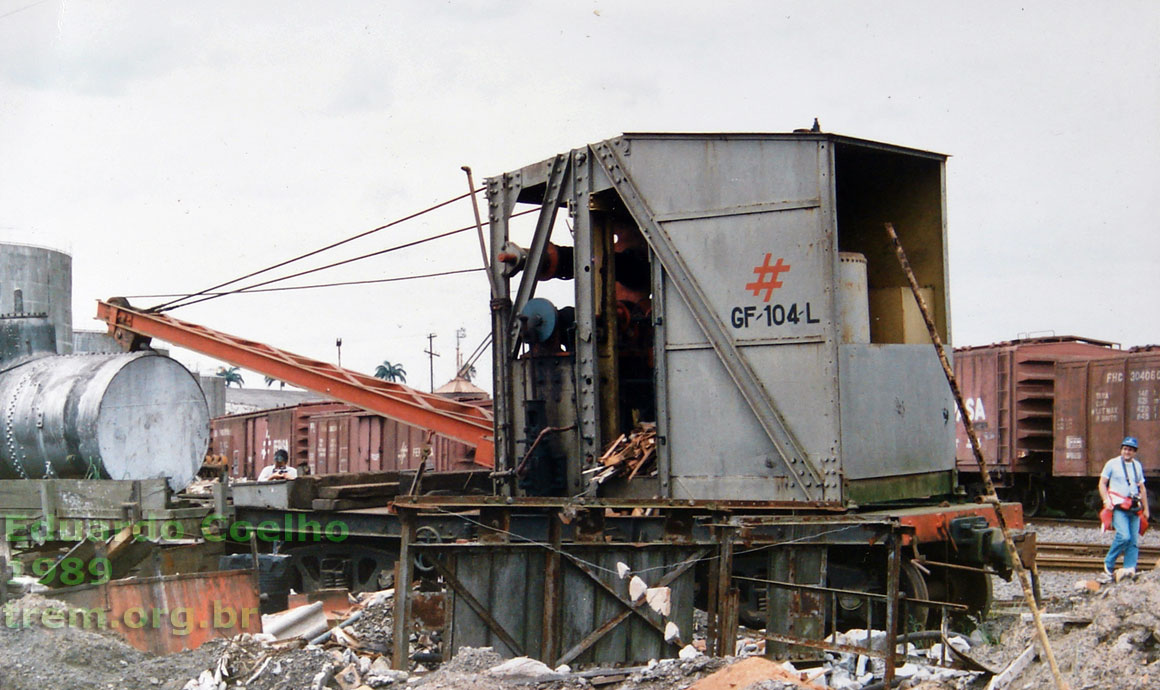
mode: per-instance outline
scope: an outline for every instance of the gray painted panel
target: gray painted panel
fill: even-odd
[[[796,500],[802,495],[790,485],[776,458],[775,449],[711,349],[667,352],[670,420],[684,420],[670,425],[673,498],[734,498],[740,500]],[[838,423],[835,398],[819,382],[836,377],[823,344],[750,347],[741,349],[779,406],[787,426],[801,442],[808,456],[826,470],[836,470],[837,463],[824,461],[837,457]],[[837,501],[837,487],[827,490],[826,497]]]
[[[847,345],[840,347],[842,412],[841,424],[846,478],[860,479],[953,469],[955,440],[954,403],[934,350],[930,345]]]
[[[702,139],[679,140],[629,138],[628,170],[649,202],[654,213],[661,215],[699,210],[719,209],[777,201],[792,201],[819,197],[818,176],[818,141],[779,141],[706,136]]]
[[[725,324],[735,343],[764,342],[823,338],[831,327],[829,315],[832,296],[829,279],[833,257],[831,248],[819,239],[819,213],[816,208],[665,223],[675,246],[695,275],[714,277],[699,281],[719,321]],[[668,332],[667,347],[707,344],[706,339],[675,290],[667,290]],[[770,283],[769,289],[757,288],[758,283]]]

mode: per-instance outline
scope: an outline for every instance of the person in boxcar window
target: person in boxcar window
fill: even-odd
[[[1115,536],[1105,559],[1105,566],[1101,582],[1111,582],[1117,559],[1122,555],[1124,569],[1121,576],[1135,577],[1138,557],[1138,545],[1141,516],[1146,520],[1150,519],[1150,514],[1142,465],[1136,458],[1139,443],[1135,437],[1127,436],[1122,442],[1120,455],[1107,461],[1100,475],[1099,490],[1105,510],[1112,510],[1112,521],[1115,531]]]
[[[264,467],[258,477],[259,482],[266,481],[297,479],[298,474],[297,470],[288,466],[288,453],[284,450],[280,449],[275,452],[274,457],[275,465]]]

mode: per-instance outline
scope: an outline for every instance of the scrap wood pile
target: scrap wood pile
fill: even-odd
[[[627,435],[623,434],[614,441],[600,458],[598,466],[586,471],[593,475],[590,481],[594,484],[600,484],[613,476],[623,476],[630,480],[643,472],[645,476],[656,472],[656,451],[657,435],[655,423],[642,422]]]

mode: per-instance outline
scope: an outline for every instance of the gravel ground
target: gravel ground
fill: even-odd
[[[1090,571],[1060,571],[1052,570],[1040,572],[1040,591],[1050,609],[1053,602],[1070,600],[1076,593],[1076,583],[1082,580],[1090,580],[1095,578],[1097,574]],[[1036,532],[1037,540],[1041,542],[1059,542],[1101,544],[1106,547],[1110,545],[1115,532],[1101,533],[1097,525],[1090,528],[1048,525],[1033,525],[1028,529]],[[1022,588],[1015,578],[1008,582],[996,577],[993,581],[994,599],[999,600],[1007,600],[1022,597]],[[1140,545],[1153,547],[1160,546],[1160,530],[1150,529],[1140,540]],[[1140,572],[1154,569],[1157,564],[1141,561],[1138,568]]]

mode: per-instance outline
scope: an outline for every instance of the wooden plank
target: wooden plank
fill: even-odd
[[[453,613],[454,648],[458,649],[465,646],[476,647],[494,646],[493,636],[486,625],[466,602],[459,597],[455,597]],[[456,577],[466,590],[475,593],[480,593],[486,599],[490,582],[491,565],[493,556],[490,550],[458,552]]]
[[[561,600],[554,605],[560,606],[561,618],[561,649],[566,651],[572,649],[586,639],[595,626],[594,610],[596,593],[586,574],[573,567],[568,567],[572,560],[566,557],[564,561],[563,574],[563,585],[561,589]],[[571,661],[560,661],[560,663],[581,664],[590,664],[595,661],[591,650],[587,649],[583,654]]]
[[[627,642],[634,653],[639,655],[635,659],[665,658],[664,649],[663,634],[639,616],[634,616],[629,619],[627,626],[620,626],[627,631]],[[656,586],[663,575],[667,572],[663,569],[656,569],[665,565],[664,553],[656,549],[641,549],[636,552],[637,559],[631,564],[635,572],[643,573],[641,576],[649,586]],[[652,614],[652,610],[647,603],[642,603],[640,609]],[[654,614],[659,621],[659,614]]]
[[[544,621],[545,593],[548,551],[543,550],[523,552],[526,558],[527,576],[524,588],[523,610],[524,618],[524,634],[523,639],[526,653],[534,654],[543,648],[544,632],[543,627]],[[554,659],[544,662],[550,664]]]
[[[607,633],[632,615],[648,622],[655,630],[658,637],[663,634],[664,626],[659,616],[643,603],[635,606],[625,598],[623,602],[626,609],[610,620],[588,626],[589,631],[582,640],[571,646],[561,657],[560,663],[570,663],[575,659],[593,656],[591,646]],[[689,571],[696,562],[707,555],[709,550],[704,548],[672,569],[668,571],[655,586],[669,586],[680,577]],[[576,569],[588,576],[586,589],[592,592],[591,584],[594,583],[606,591],[607,585],[594,576],[589,567],[572,554],[568,554],[569,561],[575,565]],[[630,653],[638,659],[643,658],[640,649],[633,647]],[[573,610],[565,610],[565,624]]]
[[[1038,651],[1035,643],[1032,643],[1014,660],[988,683],[985,690],[1006,690],[1023,672],[1036,656]]]
[[[490,607],[480,602],[468,588],[438,559],[431,559],[432,563],[448,585],[455,591],[458,600],[462,600],[479,618],[487,627],[490,633],[496,636],[510,651],[510,656],[523,656],[522,647],[512,636],[508,629],[497,620],[491,613],[495,610],[494,601]]]
[[[385,496],[385,497],[350,499],[325,499],[321,498],[315,499],[310,503],[313,510],[328,511],[339,511],[388,506],[394,500],[395,496]]]
[[[495,620],[521,647],[505,652],[505,647],[497,647],[496,651],[505,657],[524,655],[523,649],[529,649],[534,652],[536,648],[529,648],[524,643],[526,630],[525,611],[525,589],[522,585],[534,575],[527,570],[527,553],[500,551],[493,564],[491,603],[490,610]],[[505,639],[505,646],[511,646]],[[538,577],[542,572],[534,574]]]
[[[50,493],[49,503],[54,507],[57,517],[68,518],[94,517],[97,510],[107,514],[111,507],[115,507],[118,515],[122,514],[121,505],[127,503],[139,504],[142,510],[163,510],[167,507],[168,489],[164,479],[131,480],[71,479],[47,479],[43,480],[0,480],[0,508],[6,511],[19,510],[34,510],[39,512],[42,506],[41,492]]]
[[[318,498],[325,499],[356,498],[393,496],[398,494],[400,485],[398,481],[363,484],[327,486],[318,488]]]
[[[629,626],[617,625],[604,634],[593,646],[593,653],[600,663],[622,663],[627,660],[629,635]],[[608,575],[607,571],[616,572],[616,562],[622,561],[634,568],[634,557],[643,551],[620,551],[608,552],[602,549],[597,558],[592,558],[603,570],[599,571],[600,576],[607,578],[623,599],[628,599],[627,580],[621,580],[616,574]],[[610,593],[597,589],[595,599],[595,621],[608,621],[624,610],[624,604]]]

